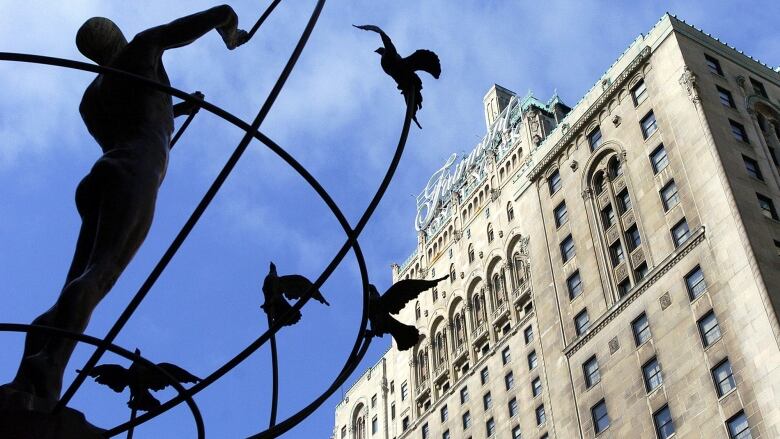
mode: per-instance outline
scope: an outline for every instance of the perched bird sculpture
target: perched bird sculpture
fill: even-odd
[[[96,366],[89,372],[89,376],[94,378],[97,383],[106,385],[119,394],[128,386],[130,390],[130,398],[127,405],[134,411],[138,410],[149,411],[160,406],[160,402],[149,391],[159,391],[170,385],[169,379],[157,369],[147,367],[140,362],[134,361],[129,369],[116,364],[105,364]],[[170,363],[158,363],[157,366],[166,372],[179,383],[197,383],[200,379],[181,368]],[[135,353],[140,356],[140,350],[136,348]]]
[[[414,299],[422,292],[436,286],[438,282],[447,278],[447,276],[432,280],[408,279],[402,280],[394,284],[381,296],[373,284],[369,285],[370,290],[369,307],[369,320],[371,324],[370,336],[381,336],[389,333],[395,340],[399,350],[403,351],[411,348],[419,342],[420,334],[416,327],[404,324],[393,318],[390,314],[398,314],[408,302]]]
[[[356,28],[379,33],[384,47],[379,48],[374,51],[381,55],[381,65],[385,73],[392,77],[408,103],[410,96],[414,94],[415,107],[412,112],[412,119],[418,127],[422,128],[416,118],[416,112],[422,108],[422,82],[420,78],[415,72],[420,70],[431,74],[434,78],[438,79],[441,73],[440,61],[437,55],[432,51],[421,49],[404,58],[399,55],[390,38],[376,25],[364,25],[360,26],[352,25]]]
[[[299,275],[292,275],[278,276],[275,265],[271,261],[268,275],[265,278],[262,288],[264,295],[265,303],[261,306],[266,313],[271,317],[272,323],[278,320],[290,310],[294,311],[286,320],[284,326],[290,326],[298,322],[301,317],[300,311],[294,309],[285,299],[300,299],[314,285],[306,277]],[[312,298],[328,306],[329,302],[325,299],[319,290],[313,289]]]

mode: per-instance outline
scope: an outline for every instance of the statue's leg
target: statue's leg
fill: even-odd
[[[101,202],[101,187],[96,183],[94,175],[90,173],[80,183],[76,192],[76,205],[81,218],[82,222],[72,263],[65,281],[65,287],[75,278],[82,274],[87,265],[94,242],[99,214],[99,206]],[[48,334],[31,332],[26,335],[22,358],[27,358],[39,352],[47,342],[49,338]],[[29,379],[26,375],[26,368],[20,366],[12,385],[18,389],[33,394]],[[54,318],[55,308],[54,306],[33,320],[32,324],[43,326],[54,326]]]
[[[157,184],[145,184],[120,169],[116,173],[103,181],[105,189],[102,194],[94,240],[86,267],[81,274],[66,285],[52,310],[52,326],[80,333],[86,328],[93,310],[113,286],[142,243],[151,225],[157,188]],[[64,369],[75,347],[75,341],[59,338],[51,338],[40,352],[27,359],[36,374],[35,392],[38,396],[50,399],[59,399]]]

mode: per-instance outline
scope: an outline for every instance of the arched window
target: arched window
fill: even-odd
[[[454,334],[455,346],[460,347],[464,343],[465,339],[465,324],[463,320],[463,315],[460,311],[454,315],[453,320],[454,329],[455,333]]]
[[[417,373],[418,385],[423,385],[428,379],[428,365],[427,348],[420,350],[417,355],[417,360],[416,364],[417,368]]]
[[[598,195],[602,193],[604,189],[604,176],[602,172],[599,172],[594,179],[593,188],[594,194]]]
[[[614,178],[619,176],[623,174],[623,166],[620,160],[616,159],[618,158],[614,156],[610,162],[609,167],[611,177]]]
[[[449,274],[449,278],[451,283],[455,281],[456,279],[456,273],[454,264],[451,264],[450,267]]]
[[[420,306],[419,302],[416,302],[415,305],[415,318],[418,319],[421,317],[421,313]]]
[[[507,210],[507,217],[510,222],[514,219],[514,213],[513,206],[511,202],[508,202],[506,210]]]
[[[489,243],[493,241],[494,237],[494,234],[492,224],[489,223],[487,227],[487,239]]]
[[[475,262],[474,261],[475,257],[474,255],[474,251],[473,244],[469,244],[468,251],[468,259],[469,263]]]
[[[366,420],[364,414],[356,414],[355,419],[354,417],[352,428],[354,435],[354,439],[366,439]],[[361,404],[362,405],[357,409],[358,413],[365,411],[365,407]]]
[[[485,305],[485,300],[483,295],[479,293],[474,295],[472,307],[473,306],[474,311],[474,320],[476,323],[476,327],[486,322],[487,319]]]
[[[513,261],[515,281],[518,288],[524,285],[526,276],[525,264],[519,252],[516,252],[513,256]]]
[[[436,334],[434,342],[435,343],[434,352],[436,363],[436,367],[442,364],[446,361],[446,349],[447,351],[446,343],[446,339],[445,334],[443,329],[440,329]]]

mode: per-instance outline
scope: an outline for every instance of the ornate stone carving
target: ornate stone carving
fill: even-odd
[[[586,188],[581,193],[583,200],[588,200],[592,198],[593,194],[592,190],[590,188]]]
[[[478,254],[478,256],[481,260],[483,257],[483,251],[479,251]]]
[[[615,127],[617,127],[619,126],[621,122],[621,118],[619,115],[616,115],[612,118],[612,122]]]
[[[735,78],[735,80],[737,84],[740,88],[744,90],[745,89],[746,81],[745,77],[742,75],[737,75]]]
[[[570,167],[572,171],[576,171],[578,167],[578,162],[576,160],[572,160],[571,164],[570,162]]]
[[[519,253],[523,256],[527,256],[529,255],[529,251],[528,247],[529,245],[530,237],[526,236],[520,238],[518,245],[519,245]]]
[[[623,223],[624,221],[624,226],[627,228],[631,226],[631,225],[635,223],[635,218],[633,209],[630,209],[624,216]]]
[[[631,260],[634,267],[635,267],[641,264],[641,263],[645,258],[644,252],[642,247],[641,246],[634,250],[634,251],[631,255]]]
[[[614,184],[615,192],[618,193],[624,188],[626,187],[625,177],[621,176],[616,176],[618,177],[614,177]]]
[[[669,292],[665,292],[659,299],[659,302],[662,310],[664,310],[670,306],[671,304],[671,298]]]
[[[498,199],[500,195],[500,189],[491,189],[490,191],[491,197],[491,201],[494,201]]]
[[[617,337],[613,337],[609,342],[610,355],[611,354],[615,354],[618,350],[620,346],[619,341]]]
[[[692,72],[688,66],[685,66],[682,74],[679,79],[679,82],[683,87],[686,91],[690,99],[694,104],[700,101],[697,84],[697,79],[696,75]]]
[[[542,141],[542,137],[538,134],[534,134],[532,137],[532,141],[535,146],[539,146],[540,145]]]
[[[608,229],[606,234],[607,238],[608,244],[611,244],[619,238],[619,233],[617,229],[617,226],[614,225]]]
[[[604,190],[598,197],[600,209],[606,206],[610,201],[609,196],[606,190]]]
[[[503,238],[504,234],[503,231],[499,230],[498,233],[499,238]]]
[[[615,276],[618,281],[619,282],[626,278],[628,274],[627,272],[627,268],[625,263],[622,263],[616,267],[615,272]]]

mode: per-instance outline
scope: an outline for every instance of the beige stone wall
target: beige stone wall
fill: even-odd
[[[591,408],[603,398],[612,422],[598,438],[654,438],[653,412],[668,404],[678,437],[728,438],[725,421],[744,409],[754,438],[780,437],[780,355],[777,313],[780,305],[780,258],[772,241],[780,239],[780,222],[763,217],[754,193],[759,192],[780,203],[780,177],[767,148],[780,145],[773,127],[761,133],[756,114],[780,120],[780,75],[672,17],[664,16],[647,35],[636,40],[554,130],[539,129],[531,113],[524,114],[520,140],[504,158],[488,163],[488,178],[468,197],[460,201],[450,222],[428,240],[421,233],[416,254],[393,274],[393,279],[443,276],[454,266],[456,276],[423,295],[400,313],[400,321],[415,324],[427,338],[413,350],[401,353],[392,347],[372,369],[359,378],[337,407],[333,437],[340,438],[345,425],[351,439],[356,415],[366,418],[366,438],[419,437],[425,425],[433,439],[448,431],[451,438],[486,438],[486,421],[494,419],[496,437],[511,437],[512,428],[519,427],[523,438],[595,438]],[[710,369],[727,357],[732,365],[737,389],[718,398]],[[600,211],[627,189],[632,207],[615,216],[616,225],[604,228]],[[711,310],[715,314],[722,336],[705,349],[696,322]],[[654,356],[659,361],[664,384],[648,393],[641,367]],[[593,180],[613,156],[622,163],[622,175],[608,178],[604,192],[594,191]],[[494,272],[506,274],[507,304],[499,307],[487,283]],[[692,301],[684,278],[698,265],[707,284],[702,294]],[[484,329],[476,320],[470,298],[482,289],[490,296]],[[465,309],[467,325],[465,351],[455,348],[453,316]],[[631,323],[643,312],[649,322],[651,339],[636,347]],[[596,355],[601,381],[587,389],[582,364]],[[658,192],[674,179],[680,202],[666,211]],[[736,76],[760,79],[771,99],[753,98],[749,82],[741,89]],[[440,328],[446,328],[447,358],[437,367],[433,340]],[[670,229],[685,217],[691,237],[679,247],[673,242]],[[669,165],[655,174],[648,154],[663,143]],[[530,265],[527,282],[520,284],[512,256],[518,250]],[[419,384],[414,358],[427,347],[428,379]],[[743,153],[759,162],[764,178],[762,182],[746,175]],[[744,124],[751,144],[734,142],[728,119]],[[579,270],[584,292],[570,300],[566,280]],[[722,106],[715,85],[730,89],[737,104],[735,110]],[[645,139],[639,122],[652,110],[658,129]],[[559,244],[571,234],[577,255],[564,263]],[[718,58],[726,74],[722,78],[709,72],[703,53]],[[624,232],[635,224],[642,244],[629,252]],[[608,245],[621,241],[625,260],[614,266]],[[587,135],[598,125],[604,143],[593,153]],[[574,317],[587,308],[589,328],[577,335]],[[557,227],[552,211],[565,201],[569,220]],[[636,106],[630,90],[644,80],[647,98]],[[551,195],[547,178],[557,169],[563,186]],[[537,426],[535,410],[543,404],[546,421]],[[485,411],[482,397],[490,391],[493,406]],[[631,289],[621,294],[617,285],[627,277]],[[510,417],[508,403],[514,397],[519,413]],[[532,381],[541,381],[541,395],[532,395]],[[528,354],[537,355],[537,366],[529,371]],[[641,280],[635,270],[644,262],[648,271]],[[471,426],[464,431],[461,417],[471,414]],[[505,376],[512,372],[513,388],[505,389]],[[373,416],[378,418],[378,433],[371,435]],[[408,398],[401,399],[401,384],[408,385]],[[483,385],[480,372],[487,367],[489,378]],[[545,140],[537,146],[532,135],[540,133]],[[461,391],[468,388],[469,399],[461,404]],[[506,209],[510,203],[515,216],[510,221]],[[534,334],[527,344],[524,334],[527,328]],[[409,418],[409,430],[403,432],[403,418]],[[493,228],[493,240],[488,242],[488,224]],[[492,90],[485,103],[497,101]],[[448,419],[440,420],[445,406]],[[506,348],[511,358],[502,360]]]

